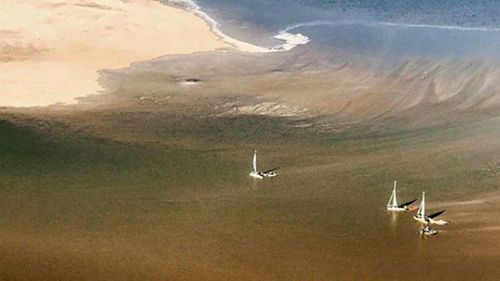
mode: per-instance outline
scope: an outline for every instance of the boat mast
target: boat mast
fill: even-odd
[[[397,181],[394,181],[394,185],[393,194],[394,194],[393,199],[393,207],[398,207],[397,200]]]
[[[257,172],[257,152],[255,149],[253,159],[253,169],[256,174]]]
[[[423,192],[422,195],[422,200],[419,207],[417,215],[417,217],[421,218],[425,218],[425,192]]]
[[[422,199],[422,209],[421,214],[424,219],[425,217],[425,192],[423,192]]]

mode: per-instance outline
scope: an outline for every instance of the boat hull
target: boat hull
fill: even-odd
[[[431,224],[440,225],[445,225],[449,224],[449,222],[445,220],[437,220],[429,219],[429,221]]]
[[[438,233],[439,232],[433,229],[421,229],[420,232],[421,235],[430,236],[434,235]]]
[[[273,173],[268,173],[256,172],[253,172],[249,173],[250,176],[255,178],[260,179],[276,177],[279,174]]]
[[[449,222],[445,220],[435,220],[427,218],[428,219],[415,216],[413,218],[419,222],[422,223],[427,224],[427,223],[435,225],[445,225],[449,224]]]
[[[417,221],[421,223],[422,223],[426,224],[427,222],[425,218],[414,216],[413,218]]]
[[[264,177],[258,173],[254,172],[251,172],[249,175],[254,178],[261,179],[265,178]]]
[[[395,207],[387,207],[387,211],[398,212],[403,212],[407,211],[407,208]]]

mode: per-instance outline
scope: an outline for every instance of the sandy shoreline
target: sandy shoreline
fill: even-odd
[[[0,106],[42,106],[57,103],[76,103],[75,98],[99,92],[100,88],[97,82],[98,70],[105,69],[126,67],[132,62],[154,58],[159,56],[235,48],[252,51],[251,45],[228,42],[213,32],[207,22],[195,13],[149,0],[136,0],[124,2],[117,0],[76,0],[61,2],[54,0],[36,1],[32,0],[19,3],[13,0],[1,2],[0,8],[10,15],[0,21]]]

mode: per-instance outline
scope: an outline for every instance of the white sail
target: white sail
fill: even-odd
[[[398,207],[397,198],[397,190],[396,192],[397,185],[397,181],[394,181],[394,186],[393,193],[394,193],[392,205],[394,207]]]
[[[394,190],[391,194],[390,198],[387,204],[387,207],[391,207],[393,206],[392,201],[394,197],[395,193],[394,192]]]
[[[257,151],[254,151],[253,162],[253,170],[256,174],[257,172]]]
[[[397,200],[397,194],[396,196],[397,190],[396,192],[397,181],[394,181],[394,186],[393,191],[388,202],[387,207],[397,208],[398,207]]]
[[[417,214],[417,217],[420,218],[425,218],[425,192],[423,192],[422,195],[422,199],[420,204],[419,207]]]

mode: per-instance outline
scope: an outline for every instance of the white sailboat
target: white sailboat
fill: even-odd
[[[279,167],[264,171],[261,172],[257,170],[257,152],[255,149],[254,153],[252,163],[253,170],[251,171],[249,175],[252,177],[260,179],[274,177],[278,175],[275,171],[278,169],[279,169]]]
[[[423,192],[422,195],[422,200],[418,209],[417,215],[414,216],[414,219],[422,223],[427,224],[445,225],[449,223],[448,221],[439,219],[434,219],[446,211],[444,210],[440,211],[427,216],[426,217],[425,210],[425,192]]]
[[[416,199],[406,202],[400,205],[398,205],[397,200],[397,181],[394,181],[394,185],[392,193],[386,207],[388,211],[392,211],[396,212],[407,211],[409,210],[409,206],[414,203]]]

